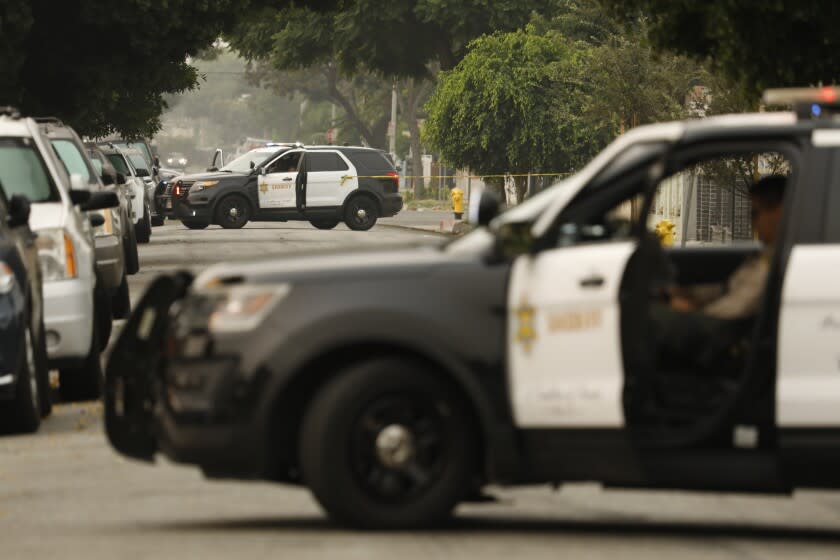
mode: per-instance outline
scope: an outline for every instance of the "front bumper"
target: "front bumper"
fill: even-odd
[[[121,284],[125,272],[124,267],[124,253],[121,239],[115,235],[95,236],[96,267],[103,281],[105,287],[109,294],[113,294]]]
[[[209,203],[196,203],[192,202],[188,199],[178,198],[173,197],[171,210],[167,209],[170,213],[166,215],[172,219],[183,220],[191,220],[211,222],[212,218],[211,208]]]
[[[94,312],[93,287],[88,279],[77,278],[44,282],[43,286],[44,302],[44,322],[47,335],[47,351],[50,360],[81,359],[87,355],[91,347],[91,339],[93,330]]]

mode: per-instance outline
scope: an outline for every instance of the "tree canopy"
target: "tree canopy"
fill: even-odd
[[[801,86],[835,83],[840,78],[840,29],[836,24],[840,11],[840,4],[832,0],[744,0],[736,2],[698,2],[694,0],[599,0],[613,13],[631,23],[640,13],[644,13],[650,21],[648,36],[654,46],[708,61],[730,80],[736,82],[755,100],[766,87]]]
[[[160,114],[165,109],[164,94],[189,90],[197,85],[198,74],[186,60],[214,43],[221,33],[229,28],[248,6],[247,2],[233,0],[148,2],[144,0],[55,2],[50,0],[5,0],[0,7],[0,105],[13,104],[27,114],[59,116],[85,135],[102,135],[115,131],[128,135],[152,135],[160,126]]]

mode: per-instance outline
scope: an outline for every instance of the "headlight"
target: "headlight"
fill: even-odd
[[[73,243],[69,234],[64,229],[47,229],[38,231],[37,244],[40,264],[44,279],[48,281],[75,278],[77,274],[76,256]]]
[[[191,189],[191,191],[195,192],[199,192],[206,189],[210,188],[216,185],[220,181],[199,181],[194,183]]]
[[[289,294],[291,286],[287,284],[276,286],[236,286],[229,289],[223,297],[219,299],[214,310],[210,316],[208,327],[211,332],[244,332],[253,330],[260,324],[268,313],[284,298]]]
[[[113,226],[113,217],[111,209],[106,209],[95,212],[103,216],[105,221],[103,225],[94,228],[94,232],[96,236],[102,236],[109,235],[113,234],[114,229]]]
[[[173,159],[172,158],[168,158],[167,161],[168,164],[172,164],[173,163]]]
[[[184,158],[180,158],[178,161],[180,164],[185,165],[187,162],[188,161]]]
[[[15,285],[15,277],[13,272],[9,266],[4,262],[0,260],[0,294],[6,294],[12,291]]]

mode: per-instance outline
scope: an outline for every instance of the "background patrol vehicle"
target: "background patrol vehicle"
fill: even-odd
[[[840,330],[840,201],[840,127],[816,91],[800,115],[790,112],[735,115],[639,127],[618,138],[583,170],[464,237],[440,247],[307,256],[243,265],[211,267],[191,283],[187,274],[157,278],[115,345],[107,372],[106,425],[111,444],[122,454],[149,461],[160,451],[176,461],[199,465],[208,477],[257,478],[306,485],[333,518],[359,527],[418,527],[439,521],[480,485],[596,481],[613,486],[784,493],[801,486],[840,487],[840,374],[837,363],[837,335]],[[649,309],[665,284],[723,283],[739,263],[759,250],[743,222],[745,180],[770,170],[789,176],[783,225],[774,253],[761,312],[745,326],[739,342],[708,348],[703,367],[662,368],[649,338]],[[651,230],[664,212],[681,222],[673,249],[665,250]],[[477,214],[482,225],[494,214],[492,200],[483,196]]]
[[[379,217],[393,216],[401,210],[403,203],[399,190],[399,177],[393,165],[381,150],[359,147],[285,145],[255,149],[232,161],[215,172],[184,176],[172,181],[161,199],[169,217],[179,219],[189,228],[202,229],[213,223],[226,228],[241,228],[250,221],[278,221],[299,220],[308,221],[318,229],[332,229],[343,221],[350,229],[363,231],[372,228]]]

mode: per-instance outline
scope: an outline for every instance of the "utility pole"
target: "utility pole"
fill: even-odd
[[[396,80],[393,81],[392,88],[391,111],[391,120],[389,128],[390,140],[389,151],[394,161],[396,161],[396,133],[397,125],[396,127],[397,115],[397,95]]]

